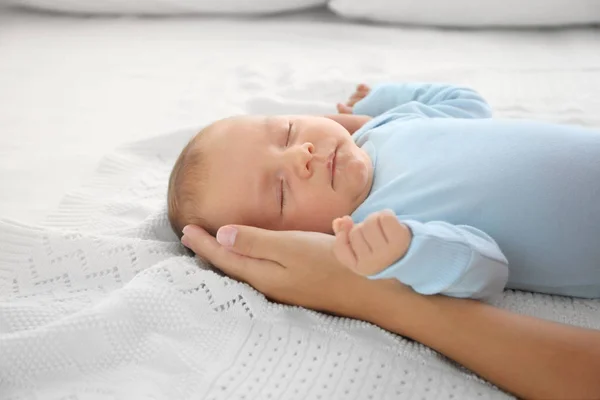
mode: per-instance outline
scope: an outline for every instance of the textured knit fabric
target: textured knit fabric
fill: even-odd
[[[414,234],[411,246],[404,257],[373,278],[396,278],[424,294],[441,293],[458,297],[488,298],[501,292],[508,278],[507,287],[553,294],[600,298],[600,206],[600,131],[579,127],[516,119],[510,120],[492,119],[490,108],[480,95],[468,88],[437,84],[385,84],[377,87],[355,106],[354,113],[376,117],[354,135],[356,142],[370,153],[374,163],[374,183],[368,198],[352,215],[359,222],[373,212],[386,208],[393,209],[400,220],[408,225]]]
[[[221,276],[186,253],[170,229],[165,210],[166,182],[175,158],[195,130],[171,134],[126,147],[107,157],[84,187],[68,196],[44,226],[30,226],[4,220],[0,222],[0,400],[119,399],[192,399],[196,400],[307,399],[502,399],[510,397],[424,346],[365,323],[270,302],[249,286]],[[600,302],[507,291],[498,305],[512,310],[587,327],[600,328]]]

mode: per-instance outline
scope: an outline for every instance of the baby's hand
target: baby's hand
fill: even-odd
[[[337,105],[337,109],[340,114],[352,114],[353,107],[357,102],[361,100],[368,95],[371,89],[365,84],[359,84],[354,92],[349,99],[346,104],[338,103]]]
[[[336,236],[336,241],[334,245],[334,252],[338,260],[348,268],[361,275],[368,276],[380,272],[404,256],[408,250],[412,239],[412,234],[409,228],[400,222],[392,211],[387,210],[370,214],[365,221],[356,225],[348,215],[333,221],[333,230]]]

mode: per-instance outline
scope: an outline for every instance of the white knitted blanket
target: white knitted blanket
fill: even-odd
[[[27,226],[9,221],[0,222],[0,399],[423,399],[504,398],[508,396],[428,348],[364,322],[330,316],[308,310],[271,303],[252,288],[222,276],[188,256],[170,229],[164,211],[166,183],[174,158],[195,130],[189,129],[129,145],[106,157],[87,184],[66,198],[44,227]],[[518,312],[600,329],[600,302],[507,291],[500,305]]]

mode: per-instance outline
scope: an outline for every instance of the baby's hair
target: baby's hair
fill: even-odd
[[[182,236],[182,229],[189,224],[195,224],[207,229],[206,222],[201,215],[199,205],[208,174],[208,166],[205,159],[205,153],[201,146],[204,130],[194,137],[184,148],[175,163],[169,179],[167,198],[168,208],[168,216],[172,229],[180,239]]]

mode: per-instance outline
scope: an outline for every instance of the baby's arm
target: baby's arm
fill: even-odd
[[[365,123],[369,122],[372,118],[371,116],[363,115],[356,115],[352,114],[352,108],[357,102],[361,100],[370,92],[370,88],[364,84],[359,84],[354,92],[345,104],[339,103],[337,105],[338,114],[332,115],[327,115],[326,117],[337,122],[346,128],[351,135],[361,128]]]
[[[435,83],[411,83],[397,84],[382,84],[375,87],[361,100],[354,105],[352,112],[357,115],[367,115],[375,117],[387,112],[392,112],[398,114],[416,114],[424,117],[449,118],[491,118],[491,108],[483,98],[475,91],[466,87]]]
[[[340,262],[356,272],[374,279],[382,279],[395,278],[422,294],[442,294],[455,297],[466,297],[480,299],[488,299],[503,291],[508,278],[508,268],[506,259],[494,241],[486,234],[472,227],[463,225],[454,225],[439,221],[424,223],[413,221],[399,221],[395,215],[388,212],[373,213],[362,223],[354,225],[349,217],[336,220],[333,226],[336,237],[335,253]]]
[[[334,115],[326,115],[325,117],[333,120],[337,122],[345,128],[352,135],[358,130],[366,123],[372,119],[370,116],[359,115],[345,114],[336,114]]]

